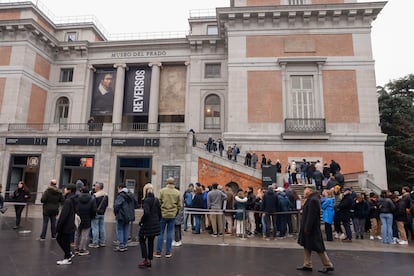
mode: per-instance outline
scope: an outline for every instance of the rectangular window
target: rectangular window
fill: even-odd
[[[205,64],[205,78],[220,78],[221,76],[221,64],[219,63],[207,63],[209,64]]]
[[[60,77],[59,81],[62,82],[72,82],[73,80],[73,73],[74,69],[72,68],[62,68],[60,72]]]
[[[73,41],[77,41],[77,32],[67,32],[65,35],[65,41],[71,42]]]
[[[184,123],[185,119],[185,116],[183,115],[159,115],[158,118],[158,122],[161,123]]]
[[[289,0],[289,5],[302,5],[304,4],[304,0]]]
[[[207,26],[207,35],[218,35],[218,27],[214,25],[211,25]]]
[[[313,80],[313,76],[291,76],[291,89],[290,94],[291,92],[292,106],[292,112],[293,118],[300,118],[298,119],[307,118],[314,118],[315,114],[314,109],[314,101]]]

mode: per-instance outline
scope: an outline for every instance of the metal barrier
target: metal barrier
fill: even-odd
[[[184,216],[188,215],[210,215],[212,214],[223,215],[223,227],[225,227],[225,215],[231,213],[240,213],[240,211],[243,211],[243,221],[246,221],[246,211],[262,214],[273,215],[280,215],[287,214],[296,215],[297,217],[296,225],[299,232],[300,225],[300,221],[299,217],[301,210],[294,210],[281,212],[269,213],[261,211],[246,210],[238,209],[234,209],[228,210],[224,209],[211,209],[189,208],[184,208]],[[246,241],[245,232],[245,224],[242,229],[242,235],[241,239]],[[229,244],[225,243],[224,237],[224,233],[223,232],[222,239],[222,243],[218,244],[224,246],[228,245]]]

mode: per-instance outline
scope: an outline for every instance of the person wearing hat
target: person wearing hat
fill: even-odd
[[[321,212],[320,195],[313,185],[306,185],[304,191],[305,202],[303,206],[302,213],[301,225],[298,238],[298,244],[304,247],[304,264],[296,268],[297,270],[306,271],[313,271],[311,253],[313,251],[317,252],[324,267],[318,270],[320,273],[327,273],[334,270],[334,266],[327,255],[320,227],[320,216]]]
[[[160,258],[162,250],[165,229],[167,229],[167,233],[166,252],[165,257],[168,258],[172,257],[171,249],[175,223],[175,218],[181,208],[180,192],[176,189],[174,184],[175,180],[173,177],[169,177],[166,181],[167,183],[166,187],[161,189],[159,199],[161,207],[160,233],[157,240],[157,249],[155,254],[154,252],[154,257]]]
[[[56,187],[57,182],[56,179],[52,179],[49,184],[48,188],[46,189],[41,198],[41,203],[43,203],[43,224],[41,234],[39,240],[44,242],[46,235],[49,219],[51,224],[51,233],[52,239],[56,239],[56,218],[59,212],[59,205],[64,202],[64,198],[61,191]]]

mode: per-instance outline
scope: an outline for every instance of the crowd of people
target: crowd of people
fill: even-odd
[[[341,185],[340,172],[330,169],[330,177],[321,179],[321,184],[314,178],[309,179],[303,196],[296,193],[292,186],[278,187],[276,183],[256,190],[251,186],[244,190],[231,183],[222,186],[216,183],[206,187],[200,183],[190,183],[182,195],[171,177],[166,180],[166,185],[156,198],[151,182],[145,185],[143,191],[143,214],[139,221],[138,237],[143,261],[138,264],[139,268],[151,268],[153,258],[172,258],[172,247],[182,245],[181,231],[190,231],[195,235],[205,232],[215,238],[224,235],[231,235],[244,238],[260,237],[266,240],[280,240],[298,234],[298,243],[305,246],[305,263],[299,270],[309,270],[310,245],[304,233],[302,224],[308,221],[304,216],[304,207],[310,195],[319,202],[319,215],[313,227],[323,226],[326,241],[339,240],[343,242],[351,242],[355,239],[379,240],[386,244],[408,245],[408,237],[414,238],[414,188],[403,187],[401,192],[382,191],[380,196],[372,192],[367,195],[363,193],[357,194],[351,188]],[[63,193],[56,187],[56,180],[52,179],[42,196],[43,210],[43,223],[39,241],[45,241],[49,220],[52,239],[56,239],[64,253],[64,259],[57,261],[58,265],[71,264],[74,256],[83,256],[91,254],[89,248],[96,249],[106,247],[105,214],[108,204],[108,195],[103,191],[104,183],[96,182],[90,191],[80,180],[65,187]],[[116,224],[116,232],[117,240],[113,242],[115,252],[127,252],[131,235],[130,226],[135,220],[135,210],[139,207],[134,195],[124,185],[120,183],[113,207]],[[23,182],[19,182],[17,189],[11,196],[18,202],[24,203],[31,197]],[[317,248],[324,266],[324,272],[332,271],[333,267],[323,250],[324,246],[318,243]],[[16,216],[16,224],[14,229],[18,229],[24,204],[15,206]],[[0,204],[1,212],[6,211],[5,207]],[[312,202],[312,210],[316,208]]]

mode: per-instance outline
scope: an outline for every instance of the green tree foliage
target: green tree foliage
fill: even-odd
[[[380,121],[382,132],[388,135],[385,145],[385,150],[387,166],[387,178],[390,190],[400,190],[402,186],[414,184],[414,73],[407,76],[390,82],[383,87],[377,87],[380,116]]]

